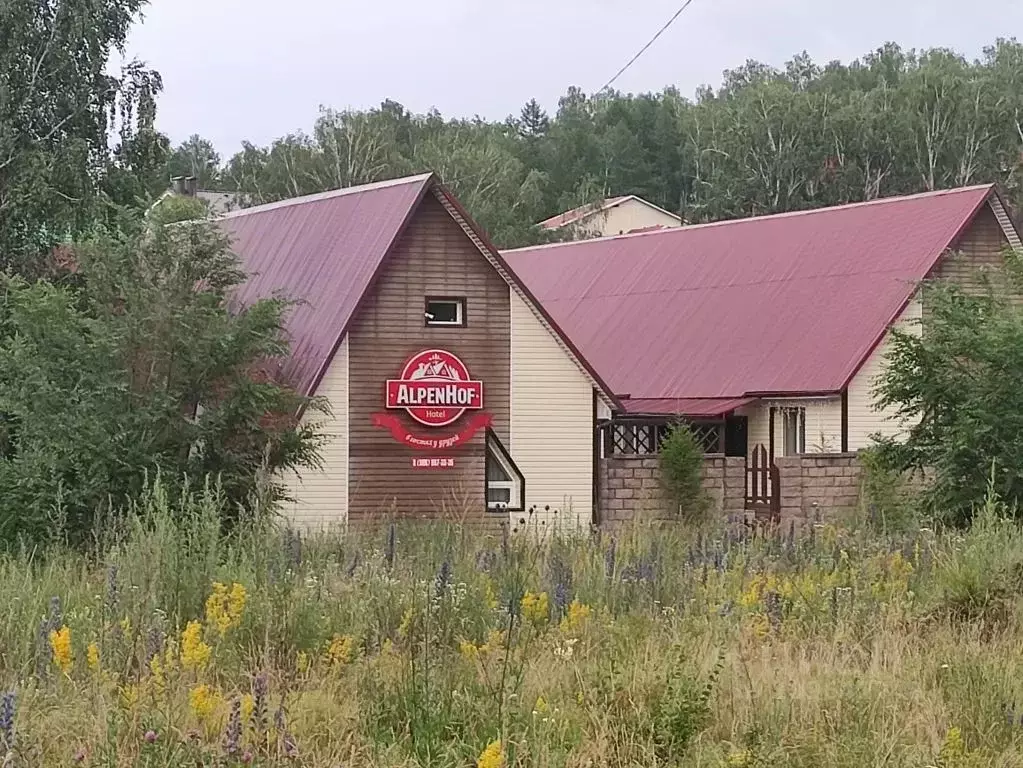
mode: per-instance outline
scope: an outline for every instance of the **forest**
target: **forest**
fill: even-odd
[[[819,63],[802,53],[780,68],[752,60],[725,72],[718,88],[704,87],[692,99],[673,88],[642,94],[607,92],[589,95],[570,87],[551,116],[533,99],[503,122],[413,114],[392,100],[365,111],[322,109],[308,132],[297,131],[262,147],[247,142],[234,154],[221,156],[209,142],[195,135],[170,152],[160,183],[170,174],[196,175],[202,188],[234,191],[245,206],[432,169],[439,173],[500,247],[528,244],[543,237],[532,225],[553,214],[609,196],[635,194],[696,222],[803,209],[977,183],[999,182],[1017,207],[1023,200],[1023,44],[1000,38],[974,62],[950,50],[909,51],[892,42],[850,63]]]

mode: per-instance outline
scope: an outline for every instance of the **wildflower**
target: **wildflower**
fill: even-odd
[[[268,692],[267,679],[265,673],[260,673],[255,678],[253,687],[254,693],[253,707],[250,720],[250,725],[259,738],[262,739],[267,730],[268,726],[266,716],[267,711],[266,700]]]
[[[86,751],[83,747],[79,747],[76,751],[72,760],[76,763],[80,763],[84,761],[87,755]]]
[[[605,577],[609,580],[613,580],[615,571],[617,548],[617,538],[611,537],[608,547],[605,553],[604,563],[605,567]]]
[[[299,673],[304,674],[309,668],[309,659],[308,654],[304,651],[299,651],[296,656],[296,667]]]
[[[242,753],[241,760],[243,764],[251,764],[254,758],[253,752],[249,749],[247,749]]]
[[[149,664],[152,682],[157,693],[162,693],[166,686],[166,680],[165,667],[159,655],[151,657]]]
[[[335,635],[328,645],[327,656],[327,660],[330,665],[334,667],[339,667],[351,661],[353,655],[354,645],[354,639],[350,636]]]
[[[218,691],[206,684],[201,684],[189,690],[189,705],[192,711],[199,720],[206,719],[216,711],[220,705],[222,700]]]
[[[550,710],[543,696],[542,695],[537,698],[533,711],[533,714],[542,716],[546,714]]]
[[[99,671],[100,667],[100,655],[99,648],[96,642],[90,642],[87,647],[86,659],[89,670],[95,673]]]
[[[213,586],[205,605],[205,614],[207,624],[215,628],[222,638],[228,630],[240,624],[247,597],[246,589],[242,584],[235,582],[229,587],[216,581]]]
[[[130,618],[126,617],[119,622],[118,626],[122,635],[125,636],[130,636],[132,627]]]
[[[949,728],[944,741],[939,753],[939,762],[943,765],[949,765],[954,763],[958,759],[965,757],[966,753],[965,745],[961,731],[958,727],[954,727]]]
[[[435,583],[436,596],[438,600],[444,595],[451,579],[452,569],[450,562],[448,560],[444,560],[441,565],[436,578]]]
[[[106,610],[106,616],[111,617],[116,613],[119,602],[119,596],[118,567],[116,563],[111,563],[108,568],[107,574],[106,591],[104,606]]]
[[[150,729],[145,732],[144,737],[144,741],[148,744],[152,744],[156,742],[158,738],[157,734],[154,730]]]
[[[520,606],[523,617],[528,621],[535,624],[539,624],[547,620],[549,613],[549,599],[546,592],[535,593],[531,592],[527,592],[521,600]]]
[[[65,625],[58,630],[52,630],[49,635],[49,641],[54,661],[64,674],[69,674],[73,664],[70,629]]]
[[[461,656],[468,660],[475,660],[479,655],[479,649],[472,641],[464,640],[460,640],[458,649]]]
[[[206,666],[211,656],[212,648],[202,640],[202,624],[197,621],[190,621],[181,635],[181,664],[187,669],[200,669]]]
[[[726,759],[726,765],[730,768],[746,768],[752,765],[753,757],[750,750],[746,749],[742,750],[734,750],[729,753]]]
[[[3,752],[13,751],[14,747],[14,739],[15,735],[14,730],[15,705],[16,693],[12,690],[4,693],[0,700],[0,747],[3,747]]]
[[[240,750],[241,728],[241,703],[239,699],[235,698],[232,702],[224,737],[224,750],[229,755],[234,755]]]
[[[127,710],[131,710],[137,705],[139,696],[138,686],[130,684],[120,688],[120,698],[122,706]]]
[[[487,606],[491,610],[495,610],[498,606],[498,601],[493,586],[492,581],[488,578],[486,579],[484,590],[484,600]]]
[[[247,722],[251,718],[255,705],[255,701],[252,694],[245,694],[241,697],[240,704],[240,711],[242,719]]]
[[[581,603],[577,600],[573,600],[568,606],[565,618],[561,621],[561,630],[564,632],[572,632],[581,628],[589,617],[591,613],[591,609],[588,605]]]
[[[503,647],[505,643],[505,635],[501,630],[492,629],[488,634],[486,641],[478,649],[480,654],[487,654]]]
[[[481,753],[476,762],[476,768],[503,768],[506,763],[506,758],[502,743],[499,738],[491,742]]]

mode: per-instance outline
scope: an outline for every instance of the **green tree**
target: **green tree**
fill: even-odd
[[[170,153],[166,165],[163,182],[166,187],[172,177],[195,177],[198,189],[217,190],[221,185],[221,159],[211,142],[201,137],[197,134],[193,134]]]
[[[87,229],[97,217],[98,183],[111,161],[107,142],[114,127],[123,146],[133,137],[137,118],[143,118],[162,86],[159,77],[134,61],[116,78],[107,71],[111,51],[124,45],[129,28],[144,4],[142,0],[99,0],[87,3],[67,3],[32,0],[13,0],[0,4],[0,264],[31,274],[38,266],[38,256],[64,237]]]
[[[877,386],[878,406],[895,408],[896,417],[911,425],[905,442],[885,441],[879,450],[885,466],[899,471],[926,470],[933,472],[935,480],[925,495],[933,512],[957,522],[969,521],[975,506],[983,503],[990,479],[994,477],[994,490],[1009,504],[1023,503],[1023,390],[1019,385],[1023,372],[1023,310],[1017,300],[1023,286],[1023,273],[1015,255],[1007,254],[1005,269],[986,273],[983,290],[969,292],[951,283],[925,284],[923,295],[926,327],[923,334],[906,331],[894,333],[886,371]]]
[[[281,324],[287,305],[280,301],[261,301],[232,314],[227,308],[228,297],[244,277],[221,232],[203,220],[163,226],[160,208],[143,233],[130,237],[97,237],[78,246],[62,249],[66,280],[28,283],[18,277],[5,278],[0,350],[0,411],[5,429],[0,464],[0,540],[21,536],[38,539],[57,532],[82,542],[99,515],[136,497],[146,481],[159,473],[172,488],[218,478],[229,499],[241,505],[265,477],[272,495],[282,497],[277,472],[317,462],[318,438],[314,426],[297,422],[297,411],[320,404],[297,395],[281,382],[277,365],[287,351]]]

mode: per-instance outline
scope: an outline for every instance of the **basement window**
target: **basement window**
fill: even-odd
[[[465,299],[460,297],[427,297],[425,307],[425,326],[432,326],[463,327],[466,326]]]
[[[486,483],[487,505],[490,510],[502,512],[507,511],[521,511],[523,507],[523,490],[524,482],[521,474],[497,437],[492,433],[488,433],[486,461]]]

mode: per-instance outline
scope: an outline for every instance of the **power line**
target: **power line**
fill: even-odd
[[[601,92],[608,88],[638,60],[653,44],[681,15],[691,4],[694,0],[687,0],[664,26],[620,69],[597,93]]]

